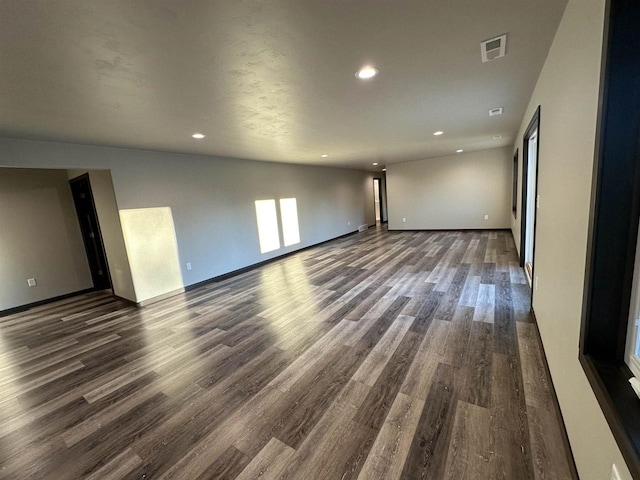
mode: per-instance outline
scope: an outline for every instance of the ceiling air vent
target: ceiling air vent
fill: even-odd
[[[490,110],[489,111],[489,116],[491,117],[501,115],[503,114],[503,108],[501,107],[497,107],[499,108],[494,108]]]
[[[481,49],[482,63],[487,62],[499,58],[504,57],[506,53],[506,39],[507,35],[506,34],[481,42]]]

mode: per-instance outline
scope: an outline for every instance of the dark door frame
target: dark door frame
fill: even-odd
[[[519,156],[519,150],[516,148],[513,159],[512,184],[512,213],[515,219],[517,219],[517,209],[518,205],[517,196],[518,178]]]
[[[529,164],[528,143],[534,131],[537,131],[536,158],[536,169],[535,174],[536,180],[533,194],[534,202],[537,197],[538,191],[538,175],[540,160],[539,151],[540,153],[540,106],[538,106],[523,136],[523,151],[522,156],[523,160],[522,181],[521,217],[520,242],[520,266],[525,268],[525,260],[526,238],[529,228],[533,229],[532,277],[532,286],[531,290],[533,295],[534,286],[535,252],[535,244],[537,217],[537,206],[533,206],[536,210],[533,221],[533,225],[529,226],[526,224],[528,191],[528,176]]]
[[[111,289],[113,288],[105,249],[97,212],[91,186],[89,174],[84,174],[69,180],[73,198],[85,248],[95,290]],[[89,235],[83,227],[83,223],[80,218],[80,214],[73,185],[86,180],[91,213],[95,222],[95,231],[92,238]],[[95,250],[96,255],[101,257],[98,261],[104,263],[103,274],[101,278],[97,270],[101,268],[92,259],[92,250]]]
[[[608,0],[606,5],[600,90],[587,248],[579,360],[633,478],[640,479],[640,402],[627,380],[633,376],[624,359],[628,324],[630,314],[640,214],[640,60],[636,52],[640,51],[640,3],[636,0]]]

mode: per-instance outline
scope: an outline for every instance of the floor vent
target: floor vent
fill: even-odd
[[[358,230],[359,232],[363,232],[367,230],[368,229],[368,225],[365,224],[358,226]]]
[[[481,49],[482,63],[487,62],[499,58],[506,56],[506,43],[507,35],[505,34],[500,36],[481,42]]]

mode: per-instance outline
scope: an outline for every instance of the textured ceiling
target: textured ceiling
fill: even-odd
[[[0,136],[38,139],[263,160],[364,168],[455,153],[455,149],[477,150],[511,145],[564,9],[567,0],[364,0],[208,1],[0,0]],[[481,64],[480,41],[508,32],[507,57]],[[380,68],[380,76],[368,81],[357,80],[354,72],[367,63]],[[504,116],[488,118],[489,108],[504,106]],[[207,138],[197,141],[191,138],[193,132],[205,133]],[[438,129],[446,133],[438,138],[431,134]]]

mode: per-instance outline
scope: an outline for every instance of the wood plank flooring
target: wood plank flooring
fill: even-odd
[[[136,310],[103,293],[93,293],[0,318],[0,479],[21,479],[355,479],[567,479],[572,477],[541,348],[529,313],[528,290],[510,232],[389,232],[379,227],[313,248],[232,278]]]

